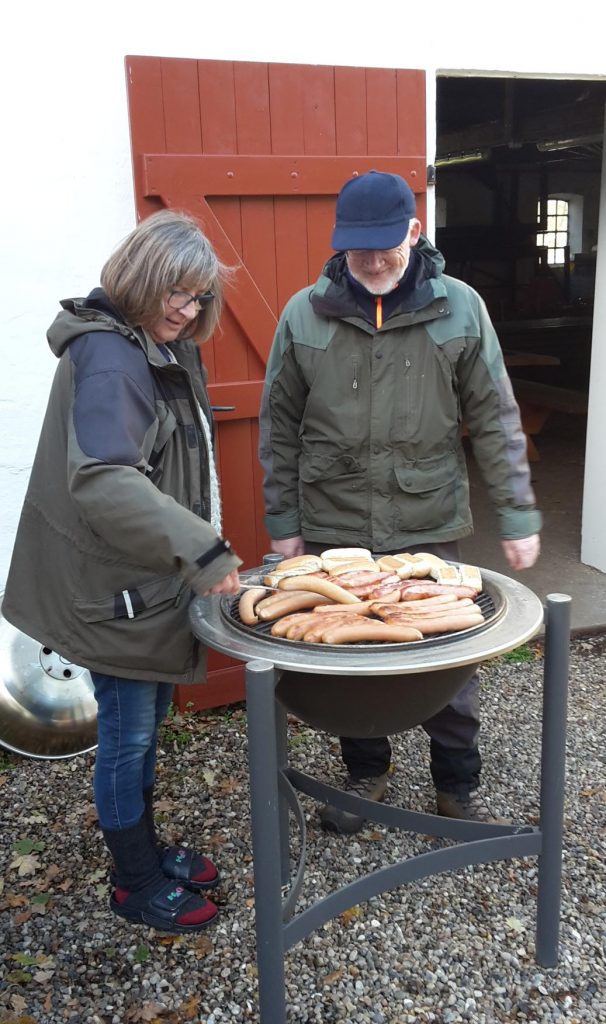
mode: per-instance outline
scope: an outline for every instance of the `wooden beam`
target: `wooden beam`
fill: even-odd
[[[281,195],[286,196],[336,195],[348,178],[375,168],[402,175],[417,195],[426,192],[426,169],[424,157],[405,157],[383,156],[362,157],[316,156],[305,157],[175,154],[146,153],[142,156],[143,172],[143,189],[146,196],[230,196],[240,197]]]

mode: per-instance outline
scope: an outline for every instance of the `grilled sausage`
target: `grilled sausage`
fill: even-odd
[[[271,635],[277,637],[286,637],[289,628],[295,624],[306,620],[309,624],[316,615],[313,611],[303,612],[289,614],[275,621],[271,627]]]
[[[240,598],[238,608],[240,618],[243,623],[247,625],[255,625],[259,620],[255,612],[255,607],[267,593],[266,587],[256,587],[244,591]]]
[[[288,640],[303,640],[307,632],[319,625],[326,629],[326,620],[315,613],[309,613],[309,615],[290,625],[285,635]]]
[[[400,582],[395,583],[391,582],[387,582],[378,586],[370,591],[367,596],[368,600],[387,602],[399,602],[401,597]]]
[[[466,597],[475,598],[478,592],[472,588],[454,584],[419,583],[407,586],[402,586],[401,591],[401,601],[417,600],[428,597],[451,593],[458,597]]]
[[[277,595],[259,603],[255,610],[258,618],[264,621],[270,621],[295,612],[314,607],[315,605],[329,602],[329,598],[325,597],[314,592],[302,591]]]
[[[461,631],[484,623],[484,618],[481,612],[466,613],[462,610],[459,614],[453,612],[452,616],[444,614],[434,617],[426,616],[394,616],[388,620],[389,624],[412,627],[420,630],[423,634],[444,633]]]
[[[353,622],[341,623],[325,631],[322,635],[322,642],[326,644],[336,644],[377,641],[396,643],[409,642],[422,639],[423,633],[413,626],[405,625],[393,625],[366,619]]]
[[[356,604],[340,604],[332,603],[321,606],[317,606],[314,610],[321,614],[325,617],[334,613],[345,613],[349,615],[355,614],[356,615],[367,616],[371,614],[371,608],[375,602],[371,601],[361,601]]]
[[[279,590],[306,590],[322,596],[332,601],[340,603],[355,603],[359,602],[359,598],[345,590],[344,588],[331,582],[327,579],[323,579],[313,576],[305,576],[307,577],[286,578],[280,581],[279,586]]]
[[[346,613],[344,614],[331,616],[329,620],[325,615],[318,615],[316,622],[307,627],[300,638],[309,643],[318,643],[322,642],[323,634],[335,628],[339,625],[344,625],[351,624],[356,617]]]
[[[481,611],[470,598],[464,598],[458,599],[454,598],[439,604],[434,603],[435,599],[429,599],[411,602],[401,603],[394,609],[394,605],[390,603],[375,603],[371,608],[371,613],[383,618],[383,613],[387,616],[397,613],[406,616],[434,616],[449,615],[463,611],[467,613]]]

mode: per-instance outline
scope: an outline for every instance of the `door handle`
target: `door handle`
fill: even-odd
[[[211,406],[212,412],[222,412],[235,411],[236,407],[231,405],[220,405],[218,406]]]

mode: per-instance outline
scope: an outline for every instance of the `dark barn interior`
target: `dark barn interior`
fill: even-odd
[[[586,391],[588,385],[604,122],[605,81],[441,77],[437,79],[436,241],[446,258],[447,270],[475,287],[485,300],[505,350],[524,351],[527,365],[515,365],[515,376]],[[531,356],[550,356],[558,362],[532,362]],[[557,216],[553,204],[560,199]]]

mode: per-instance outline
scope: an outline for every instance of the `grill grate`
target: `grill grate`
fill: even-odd
[[[452,643],[482,631],[495,622],[504,612],[504,602],[498,593],[484,590],[475,599],[484,617],[484,622],[468,629],[449,633],[429,634],[418,640],[405,643],[389,643],[382,641],[361,642],[335,645],[320,644],[271,636],[272,622],[260,622],[252,626],[242,623],[239,614],[239,596],[221,598],[221,611],[223,616],[229,623],[249,636],[277,645],[285,645],[302,650],[319,649],[338,651],[354,648],[358,650],[371,649],[386,649],[435,647]],[[245,582],[255,584],[260,577],[247,576]]]

